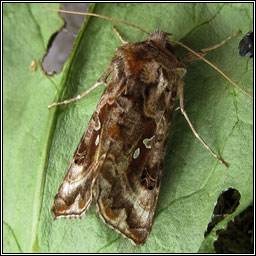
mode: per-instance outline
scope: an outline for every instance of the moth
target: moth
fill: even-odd
[[[49,108],[62,104],[66,104],[83,97],[100,84],[105,84],[106,87],[77,148],[67,173],[54,199],[52,210],[52,214],[55,219],[63,217],[80,217],[86,213],[93,199],[96,210],[104,222],[129,239],[137,246],[143,245],[146,241],[150,232],[159,193],[163,170],[166,146],[177,95],[179,96],[181,110],[196,136],[211,153],[215,157],[224,165],[228,165],[223,159],[212,151],[195,130],[184,108],[183,89],[183,78],[186,73],[186,69],[183,63],[175,57],[169,49],[170,39],[168,38],[169,34],[157,29],[155,33],[149,34],[149,38],[143,42],[133,43],[126,43],[117,33],[124,45],[117,49],[112,60],[101,77],[91,88],[75,98],[61,102],[53,103]],[[198,58],[203,58],[204,52],[199,53],[189,50]],[[104,15],[87,14],[106,18]],[[106,19],[117,21],[111,18]]]

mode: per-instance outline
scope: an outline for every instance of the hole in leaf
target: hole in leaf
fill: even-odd
[[[206,237],[216,225],[226,217],[235,211],[239,204],[239,203],[241,196],[237,189],[229,188],[228,189],[223,191],[220,195],[218,199],[212,214],[211,222],[209,223],[204,235]]]
[[[226,253],[233,254],[237,253],[242,254],[253,254],[254,250],[254,234],[253,230],[254,226],[254,211],[253,206],[248,206],[246,209],[228,223],[226,229],[221,229],[216,232],[218,239],[214,242],[215,252],[221,254]]]
[[[44,57],[42,63],[42,68],[44,72],[48,75],[52,75],[61,71],[63,67],[69,56],[76,38],[83,23],[85,16],[72,14],[60,13],[60,15],[65,21],[65,25],[60,31],[55,33],[50,39],[48,43],[47,49],[47,53]],[[88,10],[90,3],[67,3],[62,5],[61,9],[65,10],[69,10],[83,12],[89,11]]]
[[[239,48],[238,46],[239,51],[239,55],[242,57],[247,56],[245,57],[253,58],[254,52],[254,33],[250,31],[245,35],[239,43]]]

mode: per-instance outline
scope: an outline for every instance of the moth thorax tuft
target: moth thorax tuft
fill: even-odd
[[[156,29],[155,33],[151,34],[150,36],[150,40],[154,41],[160,44],[165,47],[168,37],[169,33],[163,32],[165,31],[157,30]]]

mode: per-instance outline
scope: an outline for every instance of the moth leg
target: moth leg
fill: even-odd
[[[113,29],[116,33],[119,39],[121,40],[122,44],[127,44],[128,42],[124,40],[120,34],[120,33],[115,26],[112,27]]]
[[[204,56],[206,55],[206,52],[216,49],[228,42],[228,41],[232,39],[242,33],[241,32],[239,29],[239,31],[226,38],[226,39],[210,47],[204,48],[196,52],[198,54],[203,57]],[[190,53],[186,55],[182,57],[181,56],[181,61],[185,61],[183,62],[194,60],[198,60],[201,58],[192,53]]]
[[[229,165],[209,147],[206,143],[200,136],[194,127],[187,114],[185,110],[184,99],[184,94],[183,92],[184,82],[181,80],[178,81],[178,86],[177,91],[180,101],[180,105],[181,111],[189,125],[197,139],[201,142],[208,151],[222,164],[226,167],[230,166]]]
[[[87,90],[85,91],[81,94],[73,98],[60,102],[56,102],[48,106],[48,110],[49,109],[55,106],[64,104],[68,104],[74,101],[78,100],[82,98],[88,94],[93,90],[99,86],[99,85],[104,84],[105,84],[106,87],[106,81],[108,77],[112,71],[113,70],[112,63],[112,61],[108,66],[104,73],[98,80],[94,85]]]

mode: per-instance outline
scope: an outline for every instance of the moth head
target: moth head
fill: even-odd
[[[156,30],[155,33],[151,34],[150,35],[149,39],[156,42],[164,47],[165,47],[168,39],[168,35],[173,35],[170,33],[168,33],[161,30]]]

